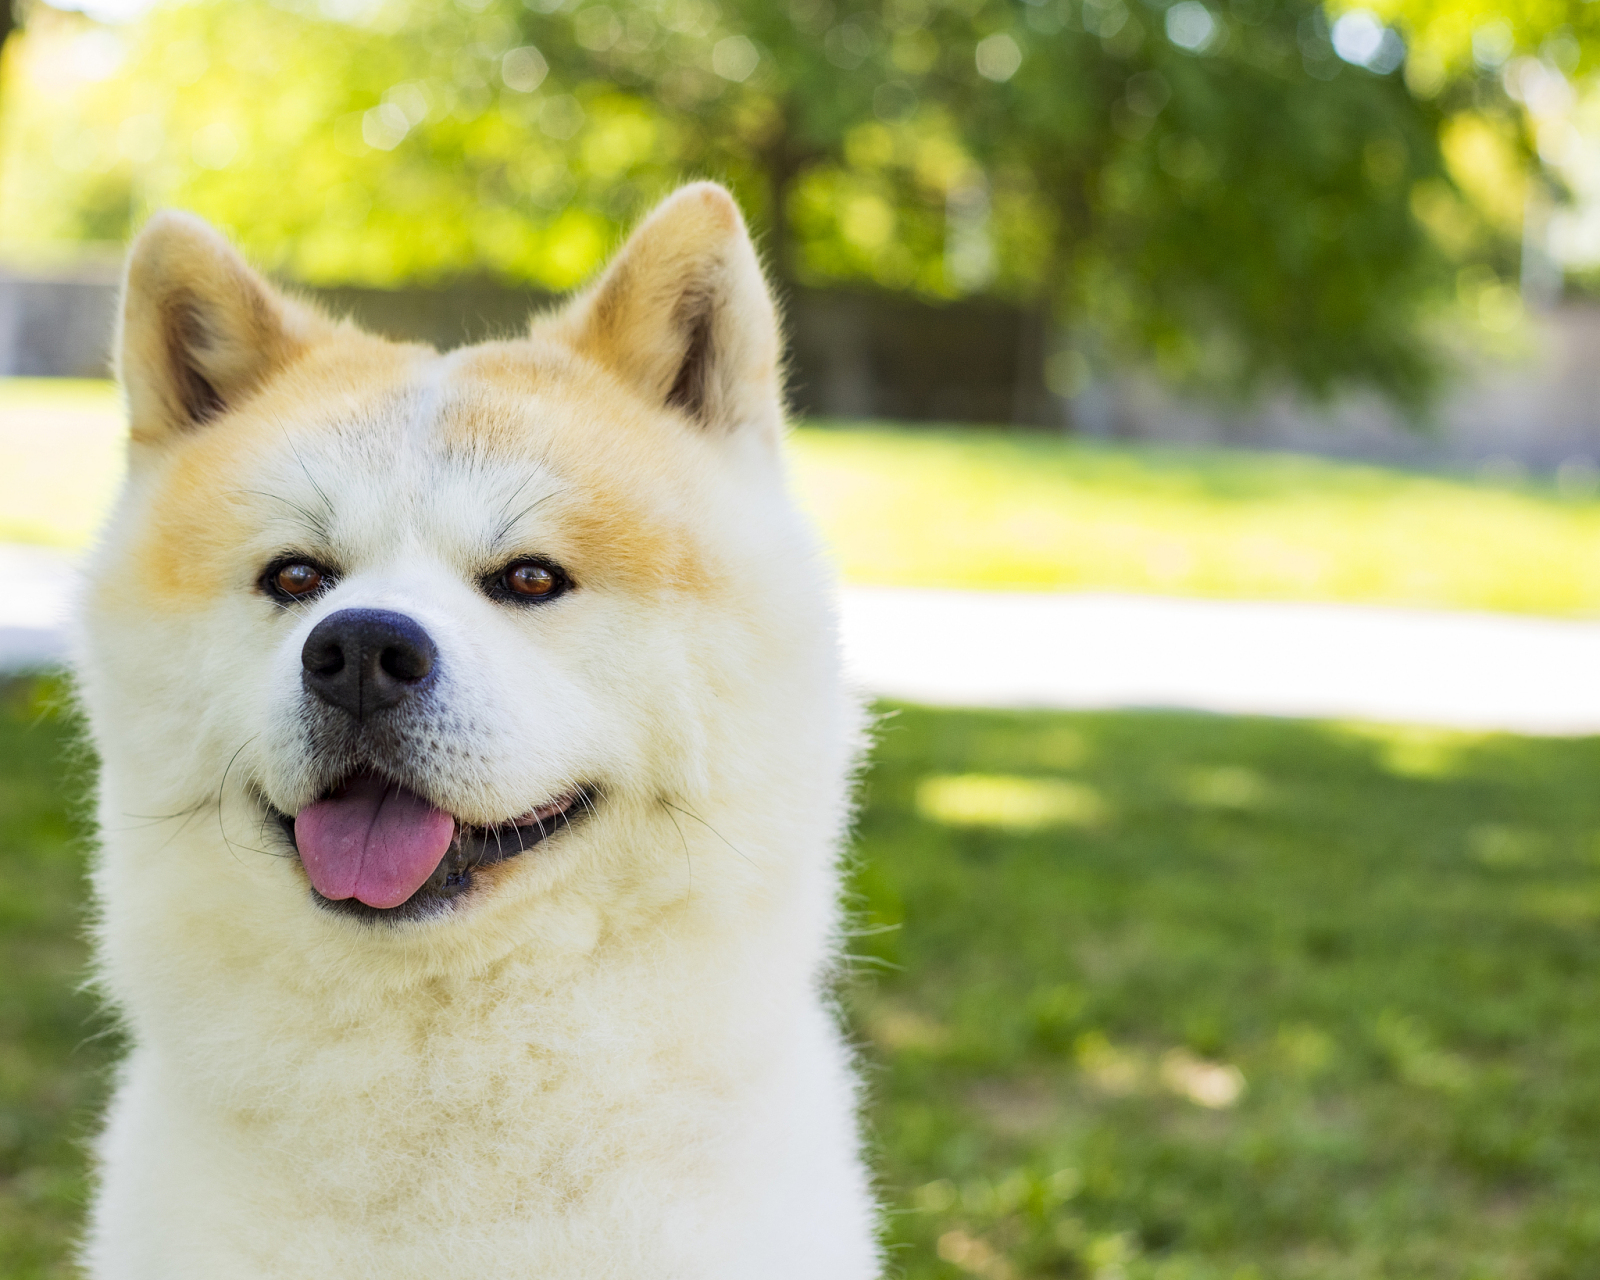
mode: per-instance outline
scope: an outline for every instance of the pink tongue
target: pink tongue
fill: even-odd
[[[425,883],[448,850],[454,835],[455,819],[400,785],[365,773],[349,780],[334,796],[304,808],[294,820],[295,839],[306,873],[319,894],[333,901],[355,897],[371,907],[386,908],[402,904]]]

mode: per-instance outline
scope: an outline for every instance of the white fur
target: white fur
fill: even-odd
[[[369,395],[264,402],[286,427],[242,440],[217,496],[250,532],[216,552],[226,570],[189,600],[145,590],[187,444],[145,446],[93,561],[81,617],[81,690],[100,757],[97,970],[133,1041],[98,1149],[101,1179],[83,1257],[98,1280],[231,1280],[238,1278],[662,1277],[863,1280],[879,1273],[875,1209],[858,1152],[853,1068],[826,994],[837,941],[837,863],[860,713],[840,685],[829,577],[787,496],[775,444],[748,431],[701,431],[661,414],[672,441],[633,470],[651,481],[629,498],[691,525],[718,581],[704,592],[629,588],[597,576],[551,606],[516,610],[487,598],[474,584],[501,513],[529,507],[509,537],[518,548],[559,548],[586,495],[554,445],[547,466],[447,445],[443,426],[461,406],[488,405],[533,437],[596,409],[578,396],[533,392],[508,408],[461,359],[418,351]],[[597,778],[606,792],[592,817],[510,862],[492,885],[438,918],[402,924],[360,922],[315,905],[298,862],[256,797],[290,814],[317,797],[301,721],[300,646],[321,616],[357,604],[404,610],[428,628],[441,652],[442,695],[416,750],[431,793],[469,821],[494,822]],[[322,517],[345,576],[315,603],[280,610],[254,588],[263,562],[307,537],[304,510]],[[191,431],[228,432],[229,416]]]

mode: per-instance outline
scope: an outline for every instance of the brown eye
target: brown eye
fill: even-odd
[[[534,598],[546,597],[553,594],[559,586],[559,581],[555,573],[545,566],[536,563],[524,562],[512,566],[505,574],[505,583],[508,590],[519,596]]]
[[[318,590],[324,583],[324,574],[312,565],[302,562],[291,562],[280,567],[272,577],[272,584],[283,594],[292,597],[303,597]]]
[[[479,581],[486,594],[502,603],[521,605],[540,605],[562,596],[573,587],[573,583],[561,567],[547,560],[530,558],[512,561],[497,572],[492,572]]]

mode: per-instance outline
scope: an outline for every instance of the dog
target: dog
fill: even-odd
[[[739,207],[719,185],[682,187],[643,221],[593,286],[516,338],[440,353],[371,336],[271,287],[204,221],[171,211],[151,218],[129,251],[117,348],[130,425],[128,480],[83,576],[76,668],[100,773],[93,933],[98,981],[131,1042],[96,1149],[98,1178],[82,1260],[95,1280],[618,1278],[856,1279],[879,1275],[878,1212],[860,1153],[857,1072],[829,994],[840,946],[839,869],[864,714],[841,680],[830,569],[785,487],[780,327]]]

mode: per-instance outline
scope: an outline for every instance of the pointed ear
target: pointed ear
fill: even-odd
[[[718,184],[697,182],[670,195],[636,230],[597,283],[571,305],[557,323],[557,332],[580,352],[606,365],[652,403],[676,408],[704,427],[725,432],[753,424],[776,434],[781,430],[780,341],[775,310],[747,231],[733,197]]]
[[[155,215],[139,234],[130,252],[124,284],[117,348],[117,370],[128,400],[133,440],[150,444],[199,427],[241,403],[271,375],[292,361],[331,326],[310,309],[281,297],[254,273],[218,232],[193,215],[167,211]]]

